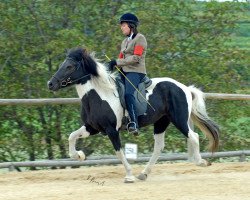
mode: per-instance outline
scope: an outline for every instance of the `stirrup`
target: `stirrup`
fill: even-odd
[[[133,134],[134,136],[138,136],[139,135],[139,131],[135,122],[129,122],[127,125],[127,130],[129,134]]]

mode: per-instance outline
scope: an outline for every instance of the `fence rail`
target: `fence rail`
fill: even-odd
[[[11,171],[15,169],[15,167],[64,167],[71,166],[71,167],[75,166],[96,165],[100,165],[117,164],[121,163],[116,157],[112,156],[102,156],[100,157],[90,157],[86,160],[81,162],[68,159],[56,160],[29,161],[23,162],[8,162],[0,163],[0,168],[7,168]],[[45,105],[68,104],[80,104],[80,98],[47,98],[45,99],[0,99],[0,106],[15,105],[25,105],[29,106],[34,105]],[[209,153],[201,153],[203,158],[212,158],[233,157],[240,157],[240,161],[245,161],[246,156],[250,156],[250,150],[245,150],[241,151],[219,152],[213,154]],[[211,93],[205,93],[205,98],[210,99],[235,100],[250,100],[250,95],[244,94],[233,94]],[[187,154],[163,154],[159,157],[159,161],[165,161],[186,160],[187,158]],[[133,161],[134,162],[147,162],[150,157],[144,155]]]
[[[0,163],[0,168],[9,168],[10,171],[12,171],[17,167],[66,167],[81,166],[102,165],[121,164],[121,161],[119,160],[114,156],[91,156],[84,161],[76,161],[71,159],[51,160],[32,161],[18,162],[8,162]],[[241,151],[217,152],[213,154],[211,153],[201,153],[202,158],[214,158],[235,157],[240,157],[239,161],[243,162],[244,161],[246,160],[246,156],[250,156],[250,150],[243,150]],[[187,160],[187,154],[181,153],[177,154],[163,154],[159,157],[159,161],[168,161]],[[132,161],[136,163],[145,162],[149,161],[150,157],[149,155],[141,155],[135,160]]]
[[[13,105],[46,105],[65,104],[80,104],[80,99],[78,98],[43,98],[41,99],[0,99],[0,106]],[[213,99],[232,100],[250,100],[250,95],[244,94],[233,94],[213,93],[205,93],[205,98],[209,99]]]
[[[250,95],[244,94],[232,94],[216,93],[205,93],[205,98],[208,99],[214,99],[229,100],[250,100]]]

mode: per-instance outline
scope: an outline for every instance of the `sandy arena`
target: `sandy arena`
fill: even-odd
[[[157,164],[146,181],[138,181],[128,184],[123,183],[124,173],[123,165],[111,166],[82,167],[77,169],[72,169],[29,171],[20,173],[16,172],[4,173],[0,174],[0,199],[3,200],[94,200],[181,200],[250,200],[250,162],[243,163],[213,163],[212,166],[204,168],[187,163],[171,163]],[[136,176],[142,170],[144,165],[132,165],[134,170]]]

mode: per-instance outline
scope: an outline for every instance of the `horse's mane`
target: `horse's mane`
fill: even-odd
[[[89,73],[94,76],[98,76],[97,68],[97,64],[91,57],[86,50],[81,47],[78,47],[70,49],[67,55],[67,57],[69,57],[78,62],[80,62],[82,61],[88,72]]]
[[[90,54],[87,51],[87,50],[81,47],[77,47],[69,50],[67,57],[69,57],[73,59],[78,62],[82,61],[83,62],[86,69],[92,76],[92,77],[91,81],[96,85],[102,88],[106,88],[115,89],[115,85],[114,85],[113,81],[110,80],[111,75],[108,71],[105,65],[99,62],[99,61],[95,56],[94,52]]]

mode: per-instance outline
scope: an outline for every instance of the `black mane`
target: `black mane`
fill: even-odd
[[[77,48],[73,48],[68,51],[67,56],[71,58],[77,62],[84,62],[82,63],[87,71],[91,74],[95,76],[98,76],[97,68],[97,64],[94,60],[88,53],[86,50],[81,47],[75,47]]]

